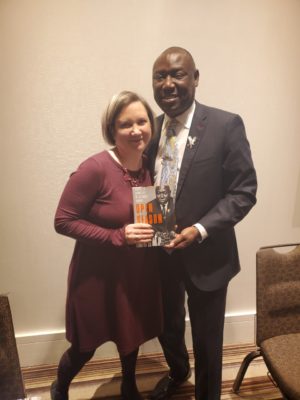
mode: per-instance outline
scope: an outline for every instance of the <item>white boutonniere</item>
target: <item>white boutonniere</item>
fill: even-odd
[[[191,149],[195,144],[197,138],[196,137],[188,136],[187,139],[187,147]]]

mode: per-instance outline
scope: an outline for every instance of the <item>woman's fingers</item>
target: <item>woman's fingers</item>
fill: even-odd
[[[126,240],[128,244],[143,243],[145,243],[150,242],[154,234],[154,231],[151,225],[147,224],[140,223],[138,224],[130,224],[125,227],[125,234]]]

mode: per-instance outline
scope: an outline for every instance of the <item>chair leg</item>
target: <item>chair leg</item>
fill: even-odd
[[[239,369],[238,373],[234,382],[233,385],[232,389],[234,393],[238,393],[240,388],[241,384],[246,372],[249,365],[252,361],[254,359],[260,356],[261,356],[261,354],[260,350],[256,350],[258,351],[253,351],[247,355],[246,356],[243,361]]]

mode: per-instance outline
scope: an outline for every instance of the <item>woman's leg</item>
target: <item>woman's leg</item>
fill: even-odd
[[[86,363],[94,356],[95,350],[87,352],[80,352],[78,348],[72,345],[62,356],[59,363],[58,367],[57,376],[57,380],[52,386],[51,392],[52,400],[67,400],[69,387],[72,380],[79,372]]]
[[[136,384],[136,366],[138,351],[137,349],[126,356],[120,355],[121,364],[122,368],[122,377],[121,390],[122,400],[141,400],[142,398],[138,391]]]

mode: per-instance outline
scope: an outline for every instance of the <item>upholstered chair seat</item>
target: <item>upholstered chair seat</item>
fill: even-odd
[[[284,393],[291,399],[300,399],[300,333],[296,333],[292,334],[287,334],[274,337],[263,341],[260,346],[264,360],[272,376],[276,382],[280,382],[281,387]]]

